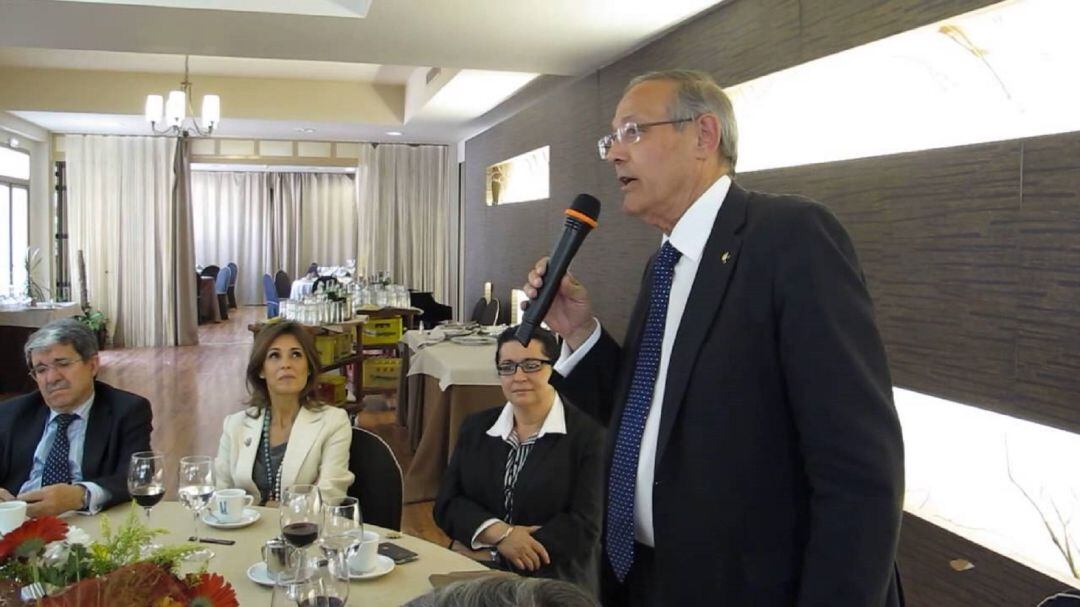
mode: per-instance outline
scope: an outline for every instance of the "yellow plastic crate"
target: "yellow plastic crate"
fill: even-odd
[[[363,363],[363,384],[365,388],[397,388],[401,371],[401,358],[383,358],[366,358]]]
[[[346,382],[346,377],[342,375],[334,373],[325,373],[317,376],[316,389],[316,399],[327,404],[340,405],[345,403],[347,399]]]
[[[338,339],[336,335],[319,335],[315,337],[315,345],[318,352],[319,361],[322,366],[326,366],[334,363],[337,359]]]
[[[363,326],[363,346],[376,345],[391,345],[400,341],[403,333],[403,324],[401,316],[391,318],[368,320]]]
[[[336,340],[335,342],[336,358],[340,359],[348,357],[353,354],[353,348],[354,334],[351,332],[339,333],[334,336]]]

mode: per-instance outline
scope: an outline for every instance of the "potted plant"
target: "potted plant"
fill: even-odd
[[[34,306],[38,303],[47,299],[48,291],[35,280],[34,274],[42,260],[40,249],[33,247],[27,249],[24,261],[24,267],[26,274],[25,294],[30,300],[30,306]]]
[[[98,348],[103,349],[105,348],[108,336],[107,327],[108,319],[102,311],[87,306],[83,311],[83,315],[77,316],[75,319],[81,322],[91,331],[97,336]]]

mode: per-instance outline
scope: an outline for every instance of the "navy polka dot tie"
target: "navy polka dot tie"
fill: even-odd
[[[45,463],[41,486],[44,487],[56,484],[68,484],[72,481],[69,459],[70,444],[67,431],[69,426],[80,417],[75,414],[61,414],[55,417],[56,429],[54,441]]]
[[[634,497],[640,444],[652,400],[661,354],[669,297],[675,266],[681,254],[667,241],[662,247],[654,262],[649,306],[643,334],[637,354],[630,388],[619,425],[608,483],[605,548],[614,571],[620,582],[624,580],[634,560]]]

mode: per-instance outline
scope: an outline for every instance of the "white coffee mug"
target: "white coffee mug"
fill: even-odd
[[[211,511],[214,517],[221,522],[230,523],[238,522],[243,519],[244,509],[252,505],[253,497],[249,495],[242,489],[224,489],[215,491],[211,504]]]
[[[363,540],[349,557],[348,562],[349,568],[352,572],[361,574],[369,572],[375,568],[377,563],[378,546],[381,538],[379,534],[373,531],[364,531],[363,536]]]
[[[0,533],[6,534],[19,527],[26,519],[27,503],[19,500],[12,500],[0,503]]]

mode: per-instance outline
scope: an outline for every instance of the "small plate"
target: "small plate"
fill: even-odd
[[[270,576],[265,562],[257,562],[249,567],[247,570],[247,577],[255,583],[263,586],[274,587],[275,582]]]
[[[456,344],[470,346],[482,346],[493,345],[498,341],[495,337],[484,335],[465,335],[467,336],[451,337],[450,341]]]
[[[372,570],[362,573],[355,572],[350,565],[350,580],[364,580],[377,578],[387,574],[395,568],[395,564],[393,560],[379,553],[376,557],[376,565]]]
[[[232,529],[245,527],[254,523],[261,518],[261,514],[256,510],[252,508],[245,508],[243,515],[239,521],[233,522],[225,522],[220,520],[210,512],[204,513],[201,518],[202,522],[211,527],[222,529]]]

